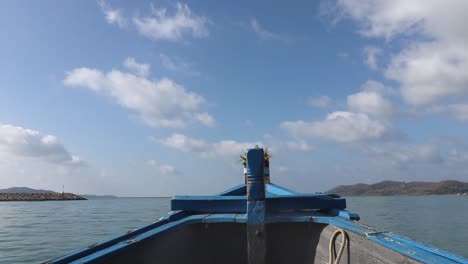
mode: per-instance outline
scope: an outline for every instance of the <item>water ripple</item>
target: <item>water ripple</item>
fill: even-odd
[[[21,202],[0,202],[0,263],[36,263],[60,256],[103,240],[110,238],[134,228],[151,223],[169,211],[169,198],[119,198],[117,199],[94,199],[86,201]],[[465,197],[451,196],[421,196],[417,197],[403,196],[387,196],[383,197],[353,197],[347,198],[347,203],[350,210],[360,214],[362,222],[424,242],[428,243],[464,256],[468,256],[468,221],[468,204]]]

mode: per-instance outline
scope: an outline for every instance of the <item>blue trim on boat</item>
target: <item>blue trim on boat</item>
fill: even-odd
[[[171,201],[171,210],[183,210],[195,212],[227,213],[231,212],[246,213],[245,196],[176,196]],[[279,195],[268,197],[268,211],[293,210],[316,209],[346,209],[346,200],[342,198],[333,198],[327,195],[323,194],[297,195]]]

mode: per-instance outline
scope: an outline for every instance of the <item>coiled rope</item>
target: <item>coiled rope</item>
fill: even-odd
[[[348,234],[342,229],[337,229],[333,234],[330,240],[329,247],[329,260],[328,264],[338,264],[340,261],[345,248],[349,240]],[[342,239],[340,248],[337,255],[336,252],[335,243],[337,238],[341,233],[341,235]],[[335,260],[335,261],[332,260],[336,259]]]

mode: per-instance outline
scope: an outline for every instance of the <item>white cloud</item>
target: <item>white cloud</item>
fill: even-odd
[[[468,160],[468,150],[466,145],[464,141],[456,140],[450,140],[449,143],[448,153],[447,158],[446,158],[448,162],[452,164],[459,163],[465,165]],[[466,172],[465,166],[464,165],[463,168]]]
[[[383,50],[377,47],[373,46],[368,46],[364,48],[364,52],[365,58],[364,63],[369,66],[370,69],[374,70],[378,70],[379,66],[378,65],[378,57],[383,51]]]
[[[275,33],[269,31],[262,27],[258,21],[254,18],[252,18],[250,22],[250,24],[251,28],[260,40],[271,40],[275,39],[278,40],[287,41],[287,39],[285,37]]]
[[[158,168],[159,170],[162,174],[173,174],[177,172],[176,168],[174,166],[170,165],[166,165],[162,164],[161,166],[160,164]]]
[[[216,142],[209,142],[202,140],[193,138],[180,134],[176,133],[165,139],[152,139],[155,141],[165,146],[172,148],[177,149],[184,152],[189,152],[194,153],[204,158],[222,158],[226,157],[233,158],[241,155],[244,151],[257,145],[263,145],[259,142],[240,142],[233,140],[223,140]]]
[[[388,124],[377,120],[373,120],[365,114],[361,113],[357,113],[337,111],[328,115],[324,121],[309,122],[301,121],[290,121],[281,123],[281,127],[293,135],[298,136],[314,138],[321,138],[339,142],[349,142],[369,140],[380,140],[392,138],[400,136],[398,131],[396,131]]]
[[[366,92],[374,92],[378,93],[382,95],[396,95],[397,93],[393,88],[385,85],[380,82],[372,80],[368,80],[361,86],[362,90]]]
[[[210,21],[204,16],[200,16],[193,13],[187,4],[177,3],[175,14],[172,15],[168,13],[166,8],[156,8],[152,7],[152,12],[151,16],[143,17],[135,17],[133,21],[137,29],[142,35],[155,40],[160,40],[179,41],[183,40],[185,36],[190,35],[197,38],[204,37],[208,35],[207,25]]]
[[[354,94],[347,96],[347,102],[348,106],[352,112],[365,113],[380,117],[386,117],[391,116],[394,112],[394,107],[391,101],[384,98],[379,94],[375,92],[367,92],[365,91]]]
[[[356,20],[360,23],[360,33],[365,36],[372,37],[383,37],[389,39],[400,34],[410,33],[416,31],[420,26],[423,15],[426,11],[433,1],[419,1],[391,0],[376,1],[370,0],[337,0],[337,6],[342,13],[341,16],[348,16]]]
[[[361,150],[368,154],[372,158],[379,159],[392,164],[392,165],[403,166],[425,163],[428,164],[441,163],[443,160],[440,153],[439,149],[436,145],[430,144],[417,144],[409,145],[389,143],[384,145],[374,146],[360,146]]]
[[[464,43],[433,42],[429,43],[420,43],[412,45],[393,58],[385,73],[388,78],[399,81],[401,84],[402,94],[405,100],[411,104],[420,105],[434,102],[445,97],[455,98],[461,96],[466,96],[468,92],[468,61],[468,41]]]
[[[356,20],[359,24],[361,34],[368,37],[384,38],[390,40],[402,35],[417,37],[407,41],[400,52],[390,58],[390,62],[385,71],[385,77],[401,82],[401,91],[404,98],[408,103],[419,105],[431,103],[446,97],[455,97],[468,95],[468,53],[468,34],[466,34],[466,11],[468,7],[468,1],[460,0],[443,1],[433,0],[416,0],[412,1],[398,0],[375,1],[369,0],[340,0],[336,3],[338,8],[344,15]]]
[[[205,101],[203,97],[193,92],[188,91],[182,86],[165,77],[159,80],[152,80],[129,73],[116,70],[104,73],[97,69],[85,68],[77,68],[67,73],[63,83],[67,86],[76,87],[84,87],[99,93],[110,96],[114,99],[121,105],[138,113],[141,119],[148,125],[154,127],[165,127],[180,128],[184,127],[191,122],[197,122],[205,125],[212,126],[215,124],[214,118],[207,113],[199,112],[202,105]]]
[[[49,163],[68,166],[73,165],[82,165],[83,161],[77,156],[72,155],[56,137],[52,135],[44,135],[37,131],[7,124],[0,124],[0,152],[9,155],[20,157],[33,158],[41,160]]]
[[[251,21],[250,26],[251,24],[252,29],[257,35],[260,39],[265,40],[271,39],[275,37],[275,34],[264,29],[263,29],[255,18],[252,18]]]
[[[160,59],[162,64],[166,69],[183,73],[197,76],[201,74],[200,73],[193,69],[193,65],[190,63],[179,57],[171,57],[165,54],[160,53]]]
[[[288,141],[286,144],[288,149],[294,151],[302,151],[307,152],[315,150],[315,147],[311,145],[304,141]]]
[[[150,65],[148,64],[139,63],[132,57],[128,57],[124,62],[124,67],[133,72],[137,75],[144,77],[148,76],[150,69]]]
[[[170,138],[155,140],[158,142],[166,146],[180,150],[186,152],[204,153],[209,147],[209,144],[205,141],[192,138],[186,136],[182,134],[179,134],[175,133],[177,134],[172,134]]]
[[[194,116],[195,120],[199,121],[202,124],[206,126],[213,127],[216,125],[216,121],[214,118],[214,117],[207,113],[196,113]]]
[[[462,122],[468,122],[468,104],[450,104],[448,105],[439,105],[433,106],[427,109],[428,112],[446,114],[452,116],[458,120]]]
[[[313,106],[315,107],[324,108],[330,106],[332,102],[331,98],[327,96],[322,96],[318,97],[309,99],[308,103]]]
[[[104,1],[98,1],[99,4],[105,16],[106,21],[110,24],[115,24],[122,28],[127,26],[128,22],[127,18],[122,14],[122,10],[116,9],[114,9]]]
[[[164,175],[173,174],[178,174],[178,172],[175,166],[170,165],[166,164],[162,164],[154,160],[150,160],[146,163],[149,165],[153,167],[160,173]]]

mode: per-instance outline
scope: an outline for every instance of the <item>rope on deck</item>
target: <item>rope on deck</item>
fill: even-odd
[[[347,233],[342,229],[337,229],[333,234],[330,240],[329,247],[329,264],[339,264],[340,261],[343,253],[346,246],[349,241],[349,237]],[[340,248],[337,255],[336,252],[335,243],[337,238],[341,233],[341,235],[342,239]],[[336,259],[335,260],[335,261],[332,260]]]

